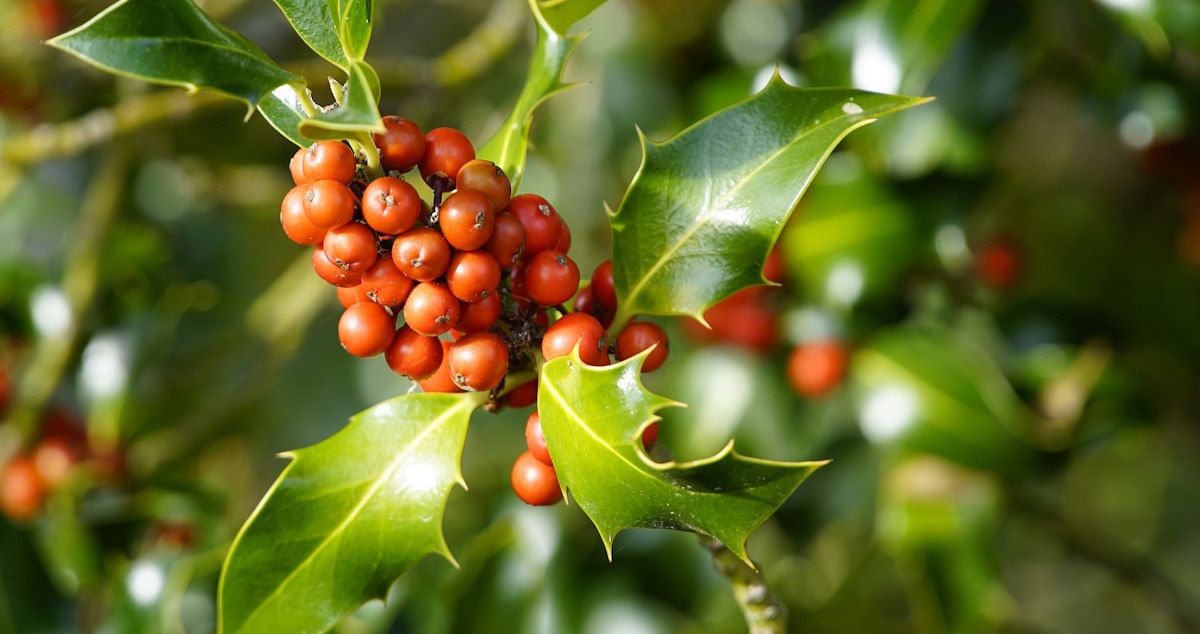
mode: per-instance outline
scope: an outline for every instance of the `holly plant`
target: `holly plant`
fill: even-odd
[[[218,91],[243,102],[298,147],[289,164],[295,186],[282,200],[280,220],[287,238],[310,249],[315,274],[336,288],[345,310],[337,326],[341,344],[352,356],[382,356],[390,370],[418,382],[421,391],[399,395],[352,416],[347,426],[320,444],[282,454],[290,462],[242,528],[225,560],[218,591],[220,632],[324,632],[367,601],[386,597],[393,583],[431,553],[455,561],[441,530],[451,489],[466,485],[459,465],[474,414],[537,403],[525,429],[529,449],[513,465],[512,486],[529,505],[550,505],[568,496],[594,524],[611,558],[614,536],[627,527],[697,532],[752,576],[746,541],[823,462],[766,460],[740,454],[733,440],[709,458],[675,462],[656,442],[659,411],[682,404],[646,389],[641,374],[669,366],[667,332],[648,317],[689,316],[706,325],[706,311],[739,292],[769,284],[763,275],[772,248],[804,192],[836,145],[853,130],[924,100],[843,88],[796,88],[775,75],[758,94],[706,117],[664,142],[642,137],[642,161],[619,206],[608,212],[613,255],[586,279],[568,254],[573,236],[549,199],[521,189],[533,119],[540,104],[569,88],[562,71],[582,38],[567,29],[602,3],[594,0],[529,1],[538,39],[512,112],[489,139],[474,142],[460,131],[379,112],[380,79],[366,58],[375,20],[372,0],[275,0],[293,28],[315,53],[336,67],[331,103],[317,103],[304,79],[278,66],[248,38],[225,28],[190,0],[121,0],[83,25],[47,43],[113,73],[193,90]]]

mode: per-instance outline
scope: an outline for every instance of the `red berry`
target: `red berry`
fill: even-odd
[[[642,435],[642,441],[646,451],[650,452],[657,441],[659,433],[659,423],[656,421],[647,426]]]
[[[370,357],[382,353],[391,344],[395,334],[395,317],[382,306],[371,302],[361,302],[352,305],[345,310],[339,322],[338,328],[339,338],[343,346],[350,354],[360,357]]]
[[[535,255],[524,269],[524,284],[530,298],[540,305],[553,306],[566,302],[577,293],[580,278],[578,268],[574,261],[566,255],[554,250],[546,250]]]
[[[607,350],[608,344],[604,329],[594,317],[581,313],[570,313],[562,317],[548,328],[543,337],[541,347],[544,359],[547,361],[570,354],[578,343],[580,350],[579,354],[584,363],[594,366],[607,365],[609,361]]]
[[[812,398],[827,395],[839,385],[846,370],[848,355],[844,345],[836,341],[815,341],[796,346],[788,356],[786,369],[789,382],[795,391],[801,395]]]
[[[370,300],[387,307],[397,307],[402,305],[408,296],[414,284],[413,280],[404,274],[395,264],[392,259],[384,257],[379,259],[363,273],[361,280],[361,287]]]
[[[507,212],[495,214],[492,233],[483,248],[493,255],[503,270],[510,270],[521,257],[524,249],[526,235],[524,226],[518,218],[512,214]]]
[[[594,316],[596,306],[593,297],[592,287],[589,285],[579,290],[573,302],[573,311],[579,313],[589,314]]]
[[[635,356],[643,351],[655,346],[654,350],[645,358],[642,368],[642,372],[651,372],[661,367],[668,354],[668,338],[666,332],[656,324],[645,322],[636,322],[628,325],[617,335],[615,350],[617,360],[625,360]]]
[[[570,229],[566,222],[560,216],[561,228],[560,237],[553,249],[565,254],[569,251],[572,241]]]
[[[344,308],[348,308],[352,304],[371,300],[367,293],[361,285],[349,287],[337,287],[337,294],[339,301]]]
[[[465,251],[480,249],[486,244],[492,233],[494,225],[495,213],[486,195],[476,190],[461,189],[445,199],[440,209],[438,223],[446,239],[454,248]]]
[[[307,148],[299,148],[292,157],[289,162],[289,170],[295,184],[300,185],[308,184],[311,181],[304,175],[303,168],[303,163]]]
[[[1003,290],[1012,286],[1017,280],[1020,274],[1022,266],[1020,253],[1014,243],[1007,239],[995,239],[980,248],[976,264],[976,273],[982,283],[994,289]]]
[[[694,320],[685,320],[683,324],[686,332],[694,338],[701,341],[720,341],[759,351],[768,351],[774,346],[778,338],[778,325],[776,315],[762,302],[761,295],[765,287],[753,287],[738,292],[715,305],[703,314],[711,327],[711,331]]]
[[[461,316],[455,328],[463,333],[488,330],[498,321],[502,313],[502,303],[499,293],[493,292],[487,297],[479,301],[461,304]]]
[[[305,199],[308,189],[308,185],[299,185],[288,192],[285,196],[282,203],[280,220],[285,233],[289,239],[299,244],[311,246],[321,244],[324,239],[327,229],[316,226],[308,218],[305,212]]]
[[[525,431],[525,435],[529,452],[538,460],[546,465],[553,466],[552,460],[548,449],[542,428],[538,411],[536,410],[528,417]]]
[[[505,210],[518,218],[525,228],[526,237],[523,257],[527,259],[547,249],[551,249],[558,244],[562,230],[562,223],[557,213],[545,198],[534,194],[522,194],[512,198]]]
[[[429,336],[437,336],[445,333],[455,327],[461,316],[460,303],[445,285],[435,282],[423,282],[416,285],[411,291],[403,309],[405,321],[414,331]]]
[[[316,246],[312,255],[312,262],[317,275],[329,283],[341,287],[352,287],[361,284],[361,274],[349,272],[340,268],[327,258],[321,246]]]
[[[413,229],[395,238],[392,250],[392,259],[399,269],[406,275],[419,282],[427,282],[440,278],[447,269],[451,256],[451,248],[440,232],[435,229],[426,227]]]
[[[47,488],[54,488],[65,482],[70,470],[80,459],[79,453],[70,441],[61,437],[45,437],[35,448],[32,454],[32,459],[39,476]]]
[[[595,268],[591,277],[592,296],[597,305],[609,313],[615,313],[617,306],[617,300],[614,283],[611,260],[606,260]]]
[[[389,367],[397,374],[419,381],[432,376],[441,366],[444,354],[442,343],[439,339],[419,334],[406,325],[396,331],[393,341],[385,351],[385,359]]]
[[[0,510],[14,521],[26,521],[36,516],[41,509],[46,495],[46,488],[32,460],[25,456],[17,456],[8,462],[0,472]]]
[[[429,393],[455,393],[465,391],[453,382],[449,365],[449,349],[452,344],[450,341],[440,340],[439,342],[443,350],[442,360],[436,372],[427,379],[420,381],[419,385],[424,392]]]
[[[378,242],[375,233],[366,225],[356,222],[352,222],[330,229],[324,238],[323,247],[325,255],[333,264],[350,273],[362,273],[375,263],[378,257]]]
[[[305,193],[304,206],[304,212],[311,223],[319,228],[329,229],[347,224],[353,219],[355,208],[355,197],[346,185],[332,180],[322,180],[311,183]]]
[[[491,203],[494,210],[498,212],[506,206],[511,196],[511,183],[501,168],[490,161],[477,159],[467,163],[459,170],[456,180],[456,185],[459,190],[468,189],[477,190],[485,194]]]
[[[373,135],[375,144],[380,152],[380,161],[383,169],[404,172],[411,170],[421,159],[425,153],[426,145],[423,133],[415,123],[397,116],[390,115],[383,117],[383,123],[386,129],[385,133]]]
[[[535,506],[541,506],[552,505],[562,499],[562,492],[554,468],[541,462],[527,451],[518,457],[514,464],[511,479],[513,488],[519,498],[526,503]]]
[[[451,345],[448,352],[452,380],[460,387],[474,391],[488,391],[498,386],[507,372],[508,366],[508,354],[507,347],[497,335],[484,331],[466,333]]]
[[[501,271],[494,257],[484,250],[476,251],[458,251],[452,256],[445,274],[448,287],[457,298],[464,302],[476,302],[495,294],[501,278]]]
[[[516,408],[521,408],[536,404],[538,392],[538,383],[537,379],[533,379],[522,384],[511,390],[507,396],[507,405]]]
[[[421,208],[421,200],[415,188],[404,180],[390,177],[382,177],[371,182],[363,193],[361,206],[363,217],[369,226],[384,235],[398,235],[412,228],[417,221]]]
[[[459,171],[463,166],[475,158],[475,150],[468,138],[461,132],[453,128],[441,127],[432,130],[425,135],[425,152],[418,165],[421,176],[431,187],[435,178],[443,178],[451,181],[452,187]]]
[[[311,183],[323,180],[331,180],[347,186],[354,179],[357,168],[354,153],[348,146],[339,141],[326,140],[317,142],[310,146],[304,156],[302,169],[305,177]]]

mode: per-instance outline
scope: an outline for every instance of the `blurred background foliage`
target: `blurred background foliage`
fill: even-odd
[[[750,553],[790,612],[792,632],[1200,633],[1200,127],[1200,4],[1192,0],[610,0],[576,28],[591,31],[566,72],[581,87],[553,99],[537,114],[524,190],[544,194],[572,225],[581,270],[608,257],[605,204],[616,206],[640,159],[635,125],[657,140],[758,90],[777,69],[792,84],[935,95],[937,100],[854,133],[832,156],[780,239],[786,284],[756,295],[713,336],[671,321],[673,358],[647,381],[652,389],[693,406],[667,412],[662,437],[678,459],[707,455],[735,435],[742,454],[792,460],[832,458],[750,541]],[[110,78],[38,43],[92,17],[107,3],[76,0],[2,0],[0,9],[0,383],[8,387],[0,432],[0,462],[32,453],[46,467],[40,447],[55,439],[70,466],[33,518],[0,520],[0,632],[206,632],[214,629],[216,579],[231,538],[284,465],[274,454],[327,438],[357,410],[411,388],[379,359],[357,360],[338,349],[336,295],[308,273],[308,253],[288,241],[277,224],[292,148],[265,123],[230,100]],[[523,411],[475,419],[463,459],[468,490],[451,495],[446,536],[462,567],[428,559],[398,582],[386,607],[370,603],[337,628],[341,632],[738,632],[746,629],[726,582],[693,535],[635,530],[619,535],[610,564],[594,529],[576,507],[526,508],[509,489],[508,467],[522,449]],[[432,127],[452,124],[482,142],[502,120],[522,83],[533,32],[521,0],[379,1],[370,60],[384,82],[381,109]],[[319,88],[334,69],[305,49],[271,1],[209,0],[199,4]],[[790,390],[784,364],[793,345],[832,338],[853,351],[847,379],[829,395],[809,399]]]

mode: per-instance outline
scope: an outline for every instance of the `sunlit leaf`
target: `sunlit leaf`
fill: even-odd
[[[346,428],[317,445],[288,454],[293,459],[236,538],[223,570],[219,593],[220,628],[224,633],[323,632],[365,601],[384,597],[392,583],[428,554],[439,554],[453,561],[441,531],[441,520],[451,488],[462,481],[459,463],[470,416],[487,394],[413,394],[386,401],[353,417]]]
[[[294,29],[311,49],[327,60],[345,70],[349,68],[348,60],[341,43],[337,26],[327,0],[274,0],[278,5]]]
[[[374,0],[337,0],[336,4],[338,8],[337,21],[337,26],[341,43],[347,57],[353,60],[362,60],[365,54],[371,37]]]
[[[310,108],[317,109],[306,91],[303,97],[290,85],[285,85],[275,90],[258,104],[258,110],[269,123],[281,134],[297,145],[304,147],[309,144],[299,132],[299,126],[307,117],[306,110],[301,99],[308,99]]]
[[[326,113],[301,121],[298,127],[299,133],[308,140],[343,139],[367,135],[384,131],[382,119],[372,92],[370,77],[374,73],[364,62],[351,61],[344,98],[340,106]]]
[[[547,23],[559,33],[564,33],[579,20],[585,17],[605,2],[607,0],[538,0],[539,8]]]

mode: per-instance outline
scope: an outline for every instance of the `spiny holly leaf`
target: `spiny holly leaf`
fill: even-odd
[[[333,16],[328,0],[274,0],[297,33],[312,50],[343,70],[348,70],[349,64],[346,54],[343,49],[337,25]]]
[[[517,191],[523,174],[526,158],[529,131],[534,110],[542,103],[554,95],[573,86],[562,82],[562,74],[568,58],[581,40],[582,36],[568,37],[564,35],[567,24],[560,30],[552,26],[542,15],[537,0],[528,0],[537,26],[537,42],[530,64],[525,84],[511,113],[494,135],[478,149],[477,155],[481,158],[491,160],[505,172],[512,184],[513,192]]]
[[[619,209],[610,218],[613,236],[613,270],[618,299],[617,324],[634,314],[689,315],[701,320],[705,308],[745,287],[767,283],[761,276],[766,257],[796,203],[830,152],[849,132],[891,112],[922,103],[927,99],[876,94],[850,89],[802,89],[789,86],[776,76],[760,94],[711,116],[662,144],[643,139],[644,160]]]
[[[351,60],[344,99],[340,106],[326,113],[301,121],[298,127],[299,132],[304,138],[312,140],[343,139],[354,137],[364,137],[366,143],[371,143],[370,134],[385,131],[369,79],[375,73],[365,62]]]
[[[108,71],[154,82],[185,87],[192,90],[207,88],[225,92],[255,106],[282,84],[304,85],[303,79],[283,70],[252,42],[215,21],[189,0],[120,0],[85,24],[48,41],[50,45],[73,54],[90,63]]]
[[[654,411],[678,403],[649,392],[642,385],[639,373],[645,354],[611,366],[593,367],[582,364],[577,354],[552,360],[543,367],[539,386],[538,409],[548,447],[561,485],[570,492],[598,529],[611,558],[612,540],[621,529],[634,527],[685,530],[715,537],[749,564],[744,541],[759,525],[772,515],[810,473],[824,462],[777,462],[744,457],[734,452],[732,440],[722,451],[710,458],[686,463],[655,463],[640,449],[642,431],[658,418]]]
[[[337,10],[337,25],[340,41],[347,57],[354,61],[363,59],[369,43],[372,27],[373,8],[374,4],[373,0],[336,0]]]
[[[441,520],[452,485],[463,484],[459,464],[471,413],[486,399],[486,393],[461,394],[413,394],[392,399],[354,416],[346,428],[319,444],[287,455],[293,458],[235,540],[224,567],[219,588],[220,631],[226,633],[324,632],[365,601],[385,597],[391,584],[427,555],[435,552],[453,561],[441,531]]]
[[[307,118],[307,111],[301,99],[307,100],[309,108],[315,111],[316,107],[307,91],[299,92],[292,85],[286,85],[278,88],[269,95],[259,104],[258,109],[263,116],[279,133],[301,147],[305,147],[309,144],[299,132],[299,124]]]
[[[568,28],[603,4],[606,0],[538,0],[539,8],[547,23],[560,33],[566,33]]]

